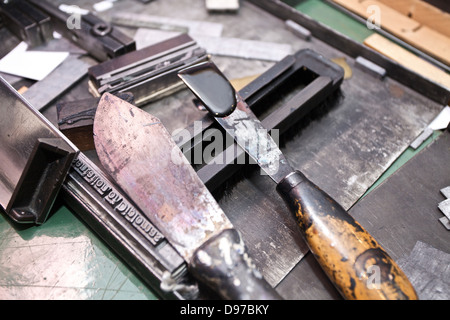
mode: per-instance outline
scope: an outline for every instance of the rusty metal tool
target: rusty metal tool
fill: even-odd
[[[258,164],[277,184],[277,190],[295,216],[307,244],[325,272],[345,299],[417,299],[414,289],[402,271],[373,237],[334,200],[316,186],[301,173],[292,168],[270,135],[251,110],[214,63],[207,62],[182,70],[179,75],[189,88],[205,106],[217,121]],[[376,283],[371,282],[377,276]]]
[[[281,299],[279,295],[265,280],[251,262],[240,234],[233,226],[173,140],[159,119],[140,109],[110,94],[104,94],[98,106],[94,121],[94,142],[99,159],[105,169],[117,183],[165,236],[187,263],[191,274],[201,282],[214,290],[224,299]]]

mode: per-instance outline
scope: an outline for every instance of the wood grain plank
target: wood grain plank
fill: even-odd
[[[381,27],[394,35],[400,39],[412,45],[433,57],[450,66],[450,38],[414,19],[407,16],[387,5],[379,1],[371,0],[333,0],[334,2],[359,15],[369,20],[374,14],[370,6],[377,6],[380,10],[380,19]]]
[[[438,68],[408,51],[395,43],[377,34],[373,34],[364,40],[364,44],[397,62],[431,80],[448,88],[450,88],[450,75]]]
[[[380,2],[388,6],[404,15],[409,17],[428,27],[429,27],[442,34],[450,38],[450,14],[449,14],[434,6],[426,2],[419,0],[399,0],[395,1],[387,0],[377,0]]]

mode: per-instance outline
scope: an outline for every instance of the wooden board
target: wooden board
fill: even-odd
[[[359,15],[367,19],[372,19],[374,16],[373,5],[379,8],[381,28],[386,30],[402,40],[444,63],[450,66],[450,38],[427,25],[406,15],[379,1],[371,0],[333,0],[334,2]],[[442,15],[445,21],[450,20],[449,18]]]
[[[440,33],[450,38],[450,14],[446,13],[432,5],[423,1],[419,0],[398,0],[394,1],[390,0],[377,0],[385,4],[404,15],[409,17],[426,26],[431,28]]]
[[[431,80],[448,88],[450,88],[450,75],[438,68],[391,41],[377,34],[373,34],[364,40],[364,44],[381,53],[387,56],[393,60],[406,67]]]

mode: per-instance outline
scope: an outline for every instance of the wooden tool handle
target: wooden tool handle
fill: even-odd
[[[354,300],[400,300],[407,299],[416,300],[417,296],[414,289],[403,272],[369,233],[365,230],[335,201],[311,182],[301,173],[297,171],[284,178],[277,186],[277,190],[291,210],[295,213],[299,225],[310,249],[327,275],[345,299]]]
[[[281,296],[268,284],[253,264],[247,253],[246,248],[239,233],[234,229],[229,229],[224,231],[217,236],[209,240],[197,250],[189,265],[190,271],[198,280],[208,286],[216,292],[220,294],[222,298],[229,300],[282,300]]]

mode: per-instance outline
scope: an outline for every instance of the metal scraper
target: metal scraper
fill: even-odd
[[[97,109],[94,122],[94,138],[96,150],[103,167],[136,204],[167,238],[188,264],[189,270],[197,279],[216,291],[222,298],[239,300],[248,299],[281,299],[279,295],[265,280],[251,262],[241,237],[197,175],[159,119],[140,109],[106,92],[102,98]]]
[[[262,125],[246,103],[234,89],[226,78],[213,62],[206,62],[185,69],[179,72],[180,77],[214,117],[217,121],[258,164],[265,174],[269,175],[277,185],[277,190],[296,217],[301,231],[310,249],[327,275],[345,299],[416,299],[417,297],[413,287],[403,272],[371,235],[357,222],[335,201],[311,182],[300,172],[292,168],[268,132]]]

